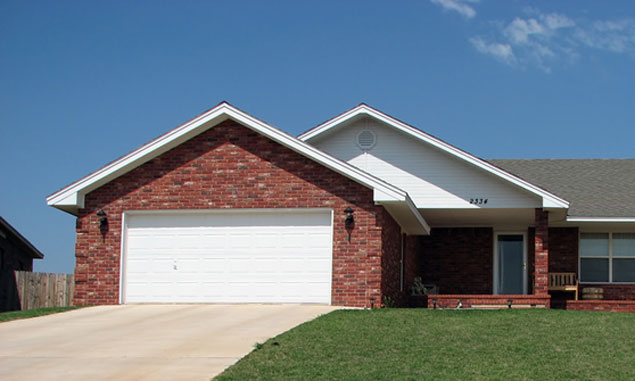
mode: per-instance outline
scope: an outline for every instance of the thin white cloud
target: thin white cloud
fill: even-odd
[[[471,6],[467,3],[477,3],[479,0],[430,0],[432,3],[440,6],[444,9],[450,11],[454,11],[460,14],[464,17],[468,19],[474,18],[476,15],[476,10]]]
[[[575,24],[575,22],[566,16],[561,14],[553,13],[544,15],[540,15],[540,18],[544,24],[548,29],[553,30],[562,28],[573,27]]]
[[[575,21],[566,15],[558,13],[543,13],[534,8],[524,10],[526,17],[517,17],[507,24],[490,23],[496,27],[495,35],[487,41],[479,36],[474,36],[468,40],[478,52],[494,57],[498,60],[510,65],[523,67],[533,65],[547,72],[551,72],[551,66],[564,61],[573,62],[581,56],[585,49],[595,49],[619,53],[626,53],[635,56],[635,20],[631,19],[615,20]]]
[[[516,18],[503,30],[503,34],[514,43],[519,44],[526,44],[532,41],[533,37],[542,39],[549,38],[555,34],[558,29],[573,27],[576,23],[566,16],[560,14],[552,13],[550,14],[540,14],[538,18],[527,18],[529,19]]]
[[[578,29],[573,36],[581,43],[587,47],[602,50],[609,51],[615,53],[628,53],[635,54],[635,20],[629,19],[616,21],[607,21],[603,20],[594,22],[590,28]]]
[[[538,35],[543,34],[545,30],[543,26],[536,20],[532,18],[527,20],[518,18],[516,18],[504,29],[503,33],[512,43],[519,44],[525,44],[529,42],[529,35]]]
[[[490,55],[499,60],[503,62],[508,64],[512,64],[515,62],[515,58],[512,47],[508,44],[494,43],[489,43],[485,41],[480,37],[474,37],[469,40],[475,48],[481,53]]]

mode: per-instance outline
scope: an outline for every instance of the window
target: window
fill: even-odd
[[[635,282],[635,233],[581,233],[580,238],[580,278],[581,282]]]

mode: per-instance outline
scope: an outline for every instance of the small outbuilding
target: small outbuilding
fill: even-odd
[[[30,242],[4,219],[0,216],[0,311],[20,310],[20,306],[19,297],[15,279],[14,271],[32,271],[33,267],[33,258],[41,259],[45,256]]]

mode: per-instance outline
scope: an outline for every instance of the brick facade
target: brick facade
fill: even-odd
[[[437,284],[440,294],[492,294],[493,270],[493,228],[433,228],[430,236],[421,236],[420,243],[421,278],[425,284]]]
[[[555,228],[549,228],[549,272],[574,272],[578,275],[579,229],[576,227],[559,227]],[[603,288],[604,292],[603,296],[605,300],[635,300],[635,285],[631,284],[588,284],[580,283],[580,298],[581,296],[581,289],[585,287],[596,287]],[[573,293],[558,292],[553,294],[554,298],[563,299],[571,299],[574,297]]]
[[[382,213],[378,213],[378,225],[382,226],[382,252],[381,261],[379,264],[382,273],[381,282],[383,296],[388,297],[391,301],[397,305],[402,305],[405,303],[404,294],[400,289],[401,277],[401,228],[384,209]],[[381,300],[382,304],[389,300]]]
[[[390,215],[380,206],[374,205],[372,190],[342,176],[232,121],[226,121],[93,191],[85,196],[85,209],[80,209],[76,225],[76,278],[75,305],[119,303],[121,220],[122,212],[128,210],[214,209],[237,208],[304,208],[327,207],[335,210],[334,223],[332,305],[369,306],[369,299],[374,298],[380,304],[384,292],[396,298],[395,279],[399,282],[400,230]],[[354,208],[355,225],[351,232],[350,242],[344,225],[345,215],[343,211],[348,207]],[[99,218],[96,214],[102,208],[108,215],[108,230],[102,233],[99,227]]]
[[[549,249],[548,212],[538,208],[535,211],[534,255],[534,275],[533,294],[540,296],[548,296]]]
[[[578,227],[551,227],[548,229],[549,247],[549,272],[577,272],[578,262]],[[533,286],[535,269],[534,265],[535,247],[535,228],[532,227],[528,229],[528,272],[529,292],[533,294]]]
[[[580,300],[576,301],[572,300],[568,300],[566,303],[566,310],[593,311],[616,312],[628,312],[635,313],[635,300]]]
[[[578,272],[578,248],[579,242],[578,228],[574,227],[570,228],[566,227],[562,227],[558,228],[549,228],[549,272]]]
[[[604,300],[631,300],[635,301],[635,284],[583,284],[583,282],[580,286],[580,296],[582,296],[582,288],[586,287],[601,288],[603,289],[603,296]]]
[[[414,282],[414,278],[419,277],[421,266],[420,261],[421,243],[421,237],[417,236],[404,236],[404,291],[407,296],[411,294],[411,290]]]

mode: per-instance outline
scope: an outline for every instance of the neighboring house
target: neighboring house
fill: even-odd
[[[7,222],[4,218],[0,217],[0,311],[20,310],[20,301],[15,280],[14,271],[32,271],[34,258],[41,259],[45,256],[36,248],[23,236]]]
[[[149,302],[261,302],[320,303],[361,307],[377,306],[390,301],[406,306],[416,277],[436,288],[425,303],[434,307],[515,305],[549,307],[548,272],[576,272],[583,283],[603,288],[607,299],[635,300],[635,160],[513,160],[485,161],[363,104],[344,113],[295,138],[223,102],[216,107],[48,197],[48,204],[77,216],[75,304],[107,304]]]

